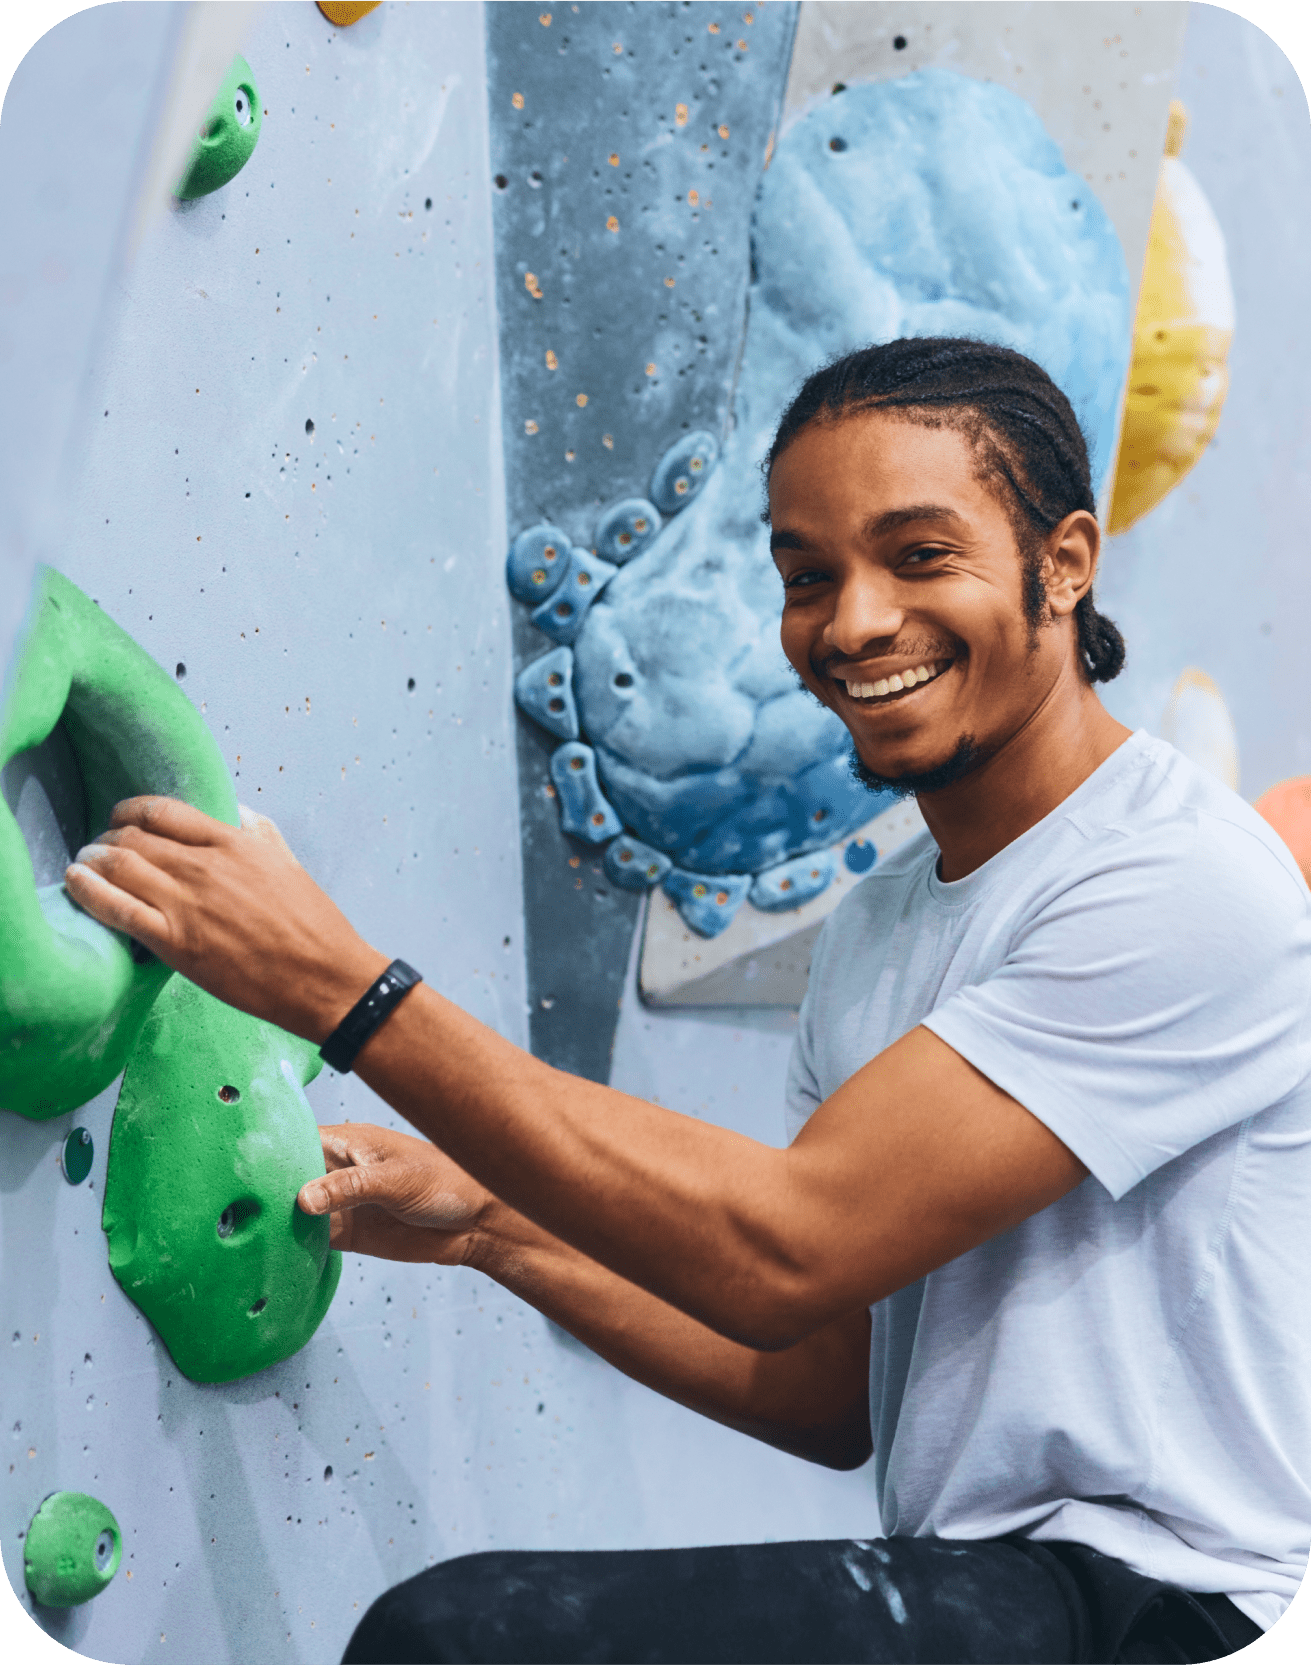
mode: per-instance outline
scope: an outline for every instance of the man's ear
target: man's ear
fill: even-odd
[[[1044,563],[1044,578],[1051,615],[1058,619],[1072,614],[1077,604],[1092,588],[1100,552],[1101,532],[1095,517],[1087,511],[1079,510],[1065,517],[1049,536]]]

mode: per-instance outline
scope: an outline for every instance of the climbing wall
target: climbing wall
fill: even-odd
[[[241,43],[264,105],[258,147],[235,180],[154,223],[106,310],[98,302],[115,234],[93,217],[138,140],[92,155],[91,86],[132,85],[140,135],[168,60],[172,7],[125,4],[113,60],[100,7],[61,24],[21,66],[0,129],[11,233],[0,251],[0,301],[15,350],[50,355],[49,432],[76,431],[57,565],[151,654],[209,727],[242,799],[276,817],[300,857],[368,936],[519,1045],[690,1114],[778,1142],[791,1012],[731,1003],[695,1012],[653,1009],[638,997],[643,900],[608,883],[598,854],[560,834],[548,760],[558,742],[514,711],[514,674],[549,646],[504,586],[505,550],[518,531],[547,520],[587,549],[608,506],[650,493],[657,462],[687,433],[727,432],[743,347],[753,205],[770,145],[834,85],[946,66],[1017,89],[1037,61],[975,29],[971,70],[956,37],[924,39],[964,7],[745,5],[384,5],[347,30],[300,2],[263,7]],[[7,1577],[40,1628],[91,1659],[331,1661],[380,1590],[449,1555],[490,1547],[607,1547],[873,1533],[869,1478],[818,1471],[704,1422],[622,1378],[528,1309],[470,1273],[347,1260],[335,1302],[309,1344],[285,1362],[228,1385],[189,1382],[110,1274],[100,1221],[115,1087],[46,1123],[0,1113],[0,1538]],[[1287,207],[1311,189],[1306,106],[1293,72],[1266,39],[1228,12],[1195,6],[1177,62],[1162,34],[1115,44],[1117,6],[1099,6],[1097,100],[1116,130],[1060,125],[1059,87],[1033,96],[1067,166],[1096,190],[1127,251],[1147,218],[1117,177],[1146,119],[1126,94],[1129,77],[1151,75],[1154,132],[1175,89],[1192,115],[1186,151],[1228,240],[1238,312],[1230,398],[1214,444],[1181,488],[1108,550],[1101,595],[1130,640],[1130,666],[1107,700],[1124,720],[1155,728],[1181,666],[1206,666],[1230,703],[1247,795],[1311,765],[1307,671],[1295,623],[1306,581],[1285,527],[1307,504],[1306,347],[1292,328],[1311,272],[1311,240]],[[81,1608],[33,1608],[23,1580],[24,1534],[46,1494],[71,1488],[102,1499],[123,1530],[123,1561],[106,1590]],[[76,822],[57,814],[67,761],[46,757],[5,779],[54,873]],[[74,399],[76,344],[60,323],[55,259],[101,317],[91,395]],[[318,1119],[395,1120],[355,1081],[325,1071],[307,1090]],[[33,525],[48,481],[9,406],[6,489]],[[1068,7],[994,7],[1044,28]],[[91,1165],[81,1172],[64,1143],[76,1127],[90,1134]]]

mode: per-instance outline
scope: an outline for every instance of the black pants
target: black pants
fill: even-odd
[[[691,1665],[695,1662],[941,1662],[945,1665],[1089,1662],[1159,1665],[1218,1659],[1256,1639],[1261,1630],[1223,1596],[1189,1594],[1145,1577],[1083,1545],[1034,1543],[1018,1538],[981,1542],[899,1538],[611,1552],[491,1552],[452,1559],[398,1585],[375,1601],[354,1632],[342,1665],[415,1665],[419,1662],[611,1662]]]

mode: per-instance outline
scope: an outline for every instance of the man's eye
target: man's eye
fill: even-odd
[[[812,586],[827,581],[829,575],[823,571],[807,570],[790,575],[784,579],[784,588],[788,590]]]
[[[938,546],[926,546],[910,551],[904,559],[907,564],[925,564],[941,558],[949,552],[945,548]]]

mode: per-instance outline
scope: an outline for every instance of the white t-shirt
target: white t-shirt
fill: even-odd
[[[940,882],[934,841],[924,832],[876,868],[829,918],[816,947],[788,1083],[790,1137],[826,1097],[877,1054],[921,1022],[1049,1127],[1090,1169],[1090,1178],[1035,1216],[874,1305],[869,1398],[883,1532],[977,1540],[1012,1533],[1087,1544],[1185,1590],[1223,1592],[1265,1629],[1282,1614],[1307,1569],[1311,1508],[1311,897],[1286,846],[1245,802],[1165,743],[1139,731],[1044,819],[963,880]]]

